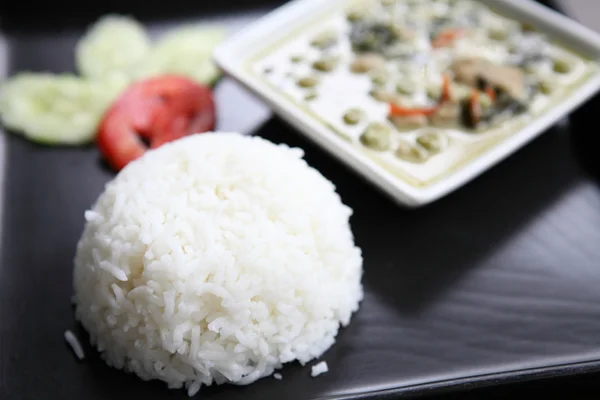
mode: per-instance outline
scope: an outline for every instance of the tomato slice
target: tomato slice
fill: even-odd
[[[109,165],[118,171],[134,160],[140,157],[150,148],[154,148],[187,135],[214,130],[216,120],[215,103],[210,88],[184,77],[175,75],[166,75],[136,82],[126,89],[108,110],[100,124],[97,140],[97,145],[101,153]]]

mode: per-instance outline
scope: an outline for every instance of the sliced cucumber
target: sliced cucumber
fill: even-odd
[[[226,37],[226,31],[219,28],[195,26],[191,25],[175,29],[166,33],[161,37],[148,55],[139,66],[134,73],[135,78],[140,79],[165,74],[180,74],[188,77],[202,84],[211,85],[220,77],[220,71],[211,59],[214,48]]]
[[[104,79],[113,75],[128,74],[133,67],[139,64],[151,49],[151,40],[146,30],[138,21],[129,17],[111,14],[103,17],[96,21],[80,39],[76,46],[76,63],[79,74],[87,78]]]
[[[132,82],[131,77],[125,74],[114,74],[107,78],[96,82],[102,84],[103,88],[102,92],[102,96],[108,98],[109,102],[113,100],[129,86]]]
[[[47,73],[31,73],[27,72],[16,75],[2,83],[0,87],[0,120],[5,127],[16,133],[20,133],[31,141],[49,145],[76,145],[88,143],[95,137],[97,126],[104,112],[113,99],[124,88],[123,83],[115,80],[106,82],[88,81],[69,74],[56,75]]]

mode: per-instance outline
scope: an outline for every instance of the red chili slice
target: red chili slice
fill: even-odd
[[[431,107],[408,108],[404,107],[391,103],[389,105],[389,115],[394,116],[406,116],[425,115],[429,115],[434,114],[438,110],[439,106]]]
[[[464,35],[465,31],[462,29],[450,29],[442,32],[432,41],[432,47],[437,48],[450,46],[453,42]]]
[[[191,134],[214,130],[216,120],[215,105],[210,88],[182,76],[168,75],[145,80],[134,83],[119,97],[106,113],[100,125],[97,140],[98,149],[111,167],[118,171],[134,160],[142,156],[148,148],[157,148],[163,144]]]

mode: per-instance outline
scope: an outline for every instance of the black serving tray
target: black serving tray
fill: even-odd
[[[593,176],[595,152],[589,150],[597,140],[595,114],[600,112],[600,98],[593,99],[565,121],[478,178],[438,202],[416,210],[403,210],[277,118],[271,120],[267,108],[226,78],[217,85],[219,129],[243,131],[305,149],[307,160],[335,183],[345,202],[355,210],[351,224],[364,255],[366,297],[349,327],[341,331],[336,344],[324,355],[331,372],[314,379],[310,377],[310,368],[292,364],[282,369],[283,381],[265,378],[246,388],[228,385],[201,389],[198,399],[390,399],[399,396],[434,395],[447,398],[453,390],[458,398],[505,398],[518,390],[535,389],[538,395],[556,394],[557,382],[548,378],[600,371],[600,186]],[[64,342],[63,332],[70,328],[86,339],[74,320],[70,303],[73,254],[84,223],[83,214],[114,175],[103,165],[94,146],[78,149],[37,147],[15,135],[3,134],[5,143],[0,276],[0,400],[147,399],[187,398],[185,391],[170,391],[160,382],[143,382],[131,375],[107,367],[87,345],[87,360],[78,363]],[[2,15],[1,24],[8,43],[9,73],[25,70],[73,71],[73,45],[85,26],[98,16],[88,13],[56,13],[32,22],[17,12]],[[237,29],[275,7],[277,3],[246,3],[243,12],[232,14],[236,1],[225,1],[205,10],[200,3],[178,13],[183,19],[160,11],[134,13],[157,30],[186,19],[220,20]],[[465,389],[493,387],[468,394]],[[514,386],[526,380],[538,383]]]

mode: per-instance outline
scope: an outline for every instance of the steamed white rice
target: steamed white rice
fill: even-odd
[[[360,249],[355,245],[349,222],[352,210],[343,204],[331,183],[302,159],[302,150],[274,144],[258,137],[248,137],[232,133],[209,133],[190,136],[162,146],[127,166],[105,189],[91,209],[85,213],[86,224],[75,256],[74,279],[76,315],[109,366],[133,372],[143,379],[161,379],[171,388],[186,387],[192,395],[203,385],[226,383],[247,384],[272,373],[284,363],[296,360],[304,364],[320,356],[334,343],[339,327],[347,325],[362,299],[362,258]]]

